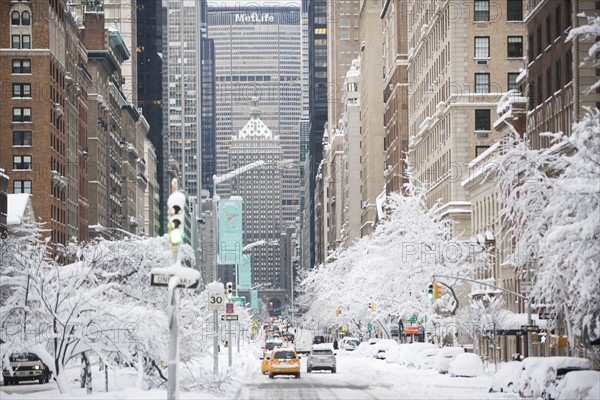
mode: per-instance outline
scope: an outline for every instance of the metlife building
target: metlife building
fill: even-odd
[[[300,8],[295,6],[261,7],[254,6],[212,7],[209,2],[208,17],[208,37],[214,41],[215,53],[217,175],[229,171],[228,151],[232,137],[246,125],[251,110],[253,97],[257,97],[262,120],[280,139],[283,150],[283,159],[291,159],[295,161],[294,167],[284,171],[282,193],[282,227],[295,221],[299,204],[299,187],[300,142],[299,127],[302,111],[301,40]],[[222,184],[218,189],[220,194],[229,194],[227,186]]]

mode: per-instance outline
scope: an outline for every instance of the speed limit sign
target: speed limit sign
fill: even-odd
[[[225,308],[225,302],[224,285],[218,282],[214,282],[207,285],[208,299],[208,311],[223,311]]]

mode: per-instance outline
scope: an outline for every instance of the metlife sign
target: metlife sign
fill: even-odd
[[[266,13],[261,14],[255,13],[249,14],[235,14],[235,23],[274,23],[275,19],[274,15]]]

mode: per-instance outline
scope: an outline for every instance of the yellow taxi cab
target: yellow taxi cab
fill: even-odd
[[[300,361],[296,352],[293,348],[283,348],[272,351],[269,369],[269,378],[273,378],[277,375],[293,375],[297,378],[300,378]]]
[[[261,370],[262,374],[265,374],[269,373],[270,369],[271,354],[272,352],[271,351],[267,351],[263,356],[262,358],[261,365]]]

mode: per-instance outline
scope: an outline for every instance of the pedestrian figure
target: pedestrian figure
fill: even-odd
[[[334,339],[333,344],[333,346],[334,350],[338,350],[339,348],[337,339]]]

